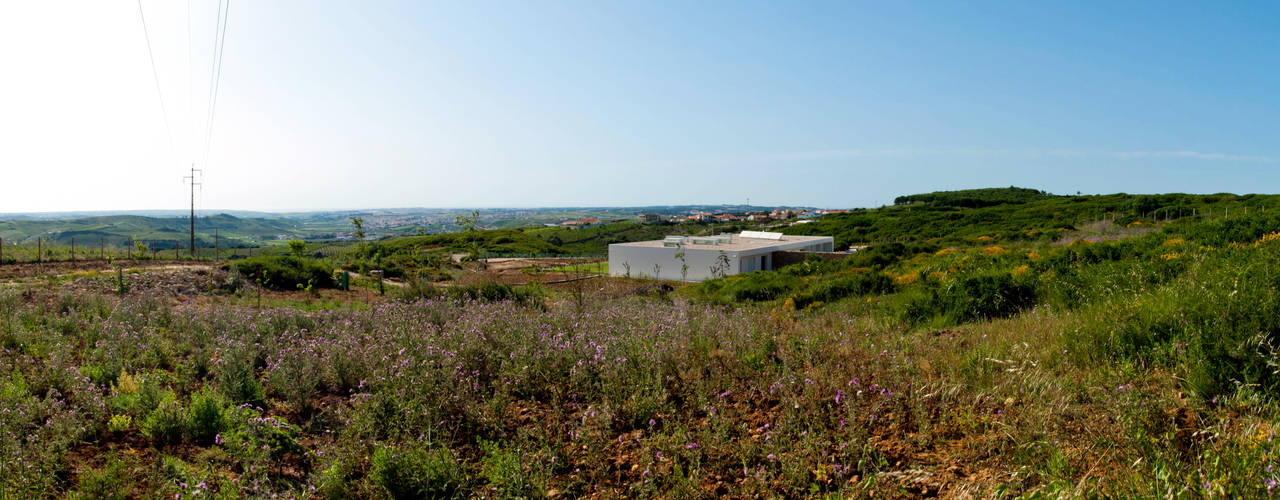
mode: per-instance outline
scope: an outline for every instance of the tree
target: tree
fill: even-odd
[[[675,253],[675,258],[681,262],[681,281],[686,281],[687,279],[688,266],[685,257],[685,253],[683,248]]]
[[[142,241],[139,240],[135,237],[133,237],[133,245],[134,249],[138,251],[140,258],[145,256],[146,252],[148,249],[148,245]]]
[[[363,229],[364,222],[362,217],[349,217],[351,222],[354,227],[353,236],[358,240],[363,241],[365,237],[365,233]]]
[[[287,242],[290,254],[296,257],[302,257],[306,249],[306,244],[303,240],[297,239],[292,239]]]
[[[713,278],[721,278],[727,275],[727,273],[730,268],[730,261],[728,256],[724,251],[720,251],[715,262],[715,264],[710,267],[711,274]]]
[[[479,214],[478,210],[473,210],[470,216],[459,215],[455,217],[455,224],[466,229],[467,232],[472,232],[476,231],[478,226]]]
[[[455,217],[455,223],[460,226],[464,227],[469,235],[468,241],[469,260],[480,261],[485,251],[483,239],[474,234],[477,231],[479,216],[478,210],[474,210],[469,216],[460,215]]]

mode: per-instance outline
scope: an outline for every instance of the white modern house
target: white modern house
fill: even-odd
[[[662,240],[658,240],[613,244],[609,245],[609,275],[679,280],[700,281],[719,276],[774,269],[774,253],[782,251],[801,252],[833,252],[835,239],[829,236],[808,236],[788,235],[772,232],[744,231],[738,235],[694,236],[669,236]]]

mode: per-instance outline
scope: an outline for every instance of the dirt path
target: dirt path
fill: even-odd
[[[118,260],[111,264],[101,260],[88,260],[84,261],[64,261],[41,263],[28,263],[6,264],[0,265],[0,280],[10,280],[37,277],[59,277],[77,273],[94,272],[114,272],[117,268],[145,270],[183,270],[210,269],[221,264],[217,262],[197,262],[178,260]]]

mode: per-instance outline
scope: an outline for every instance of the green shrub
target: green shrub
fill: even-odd
[[[1231,393],[1241,386],[1256,387],[1264,394],[1272,394],[1280,385],[1280,349],[1280,297],[1275,291],[1280,285],[1280,245],[1260,248],[1220,250],[1203,264],[1190,266],[1183,276],[1149,292],[1126,294],[1112,293],[1113,300],[1097,304],[1091,311],[1094,318],[1068,334],[1069,342],[1089,348],[1087,362],[1111,362],[1117,360],[1140,360],[1142,364],[1154,363],[1184,366],[1187,387],[1206,399]]]
[[[1036,300],[1034,287],[1007,274],[995,274],[966,277],[943,287],[932,287],[908,302],[903,315],[905,320],[912,323],[922,323],[937,318],[948,324],[957,324],[986,319],[1008,317],[1034,304]]]
[[[408,285],[400,288],[393,293],[395,297],[405,301],[412,302],[419,300],[437,298],[443,296],[444,292],[440,289],[434,286],[428,281],[424,279],[417,279],[411,281]]]
[[[302,460],[304,467],[309,467],[308,462],[309,456],[300,441],[301,431],[298,427],[279,417],[272,416],[262,417],[259,412],[242,408],[236,410],[234,415],[229,419],[231,429],[224,436],[224,443],[226,450],[238,459],[242,469],[265,473],[270,466],[277,465],[288,455],[294,455]]]
[[[699,288],[714,302],[725,304],[747,301],[770,301],[792,295],[804,282],[798,277],[783,273],[762,271],[705,281]]]
[[[113,453],[108,458],[102,469],[90,471],[81,475],[78,488],[70,497],[74,499],[117,499],[121,500],[128,498],[134,486],[132,476],[128,469],[128,465]]]
[[[117,381],[115,393],[108,401],[110,407],[118,413],[124,413],[140,419],[146,417],[164,401],[177,398],[173,392],[162,387],[157,375],[134,375],[122,374]]]
[[[514,287],[508,284],[493,282],[485,282],[477,284],[448,287],[446,292],[451,299],[463,301],[470,300],[485,302],[511,301],[522,304],[534,302],[538,297],[532,288],[524,287]]]
[[[843,298],[892,292],[894,285],[890,278],[880,273],[867,272],[849,276],[839,277],[822,281],[795,297],[795,306],[804,307],[815,302],[829,303]]]
[[[544,472],[539,464],[526,464],[518,450],[505,449],[498,442],[480,441],[481,448],[484,453],[481,466],[482,472],[489,486],[496,489],[503,496],[513,498],[537,498],[545,496],[545,478],[539,473]]]
[[[329,288],[333,287],[332,268],[317,260],[289,255],[261,255],[240,260],[233,263],[233,269],[268,288],[280,290],[295,290],[300,287]]]
[[[128,415],[115,414],[110,418],[107,424],[107,431],[116,434],[121,434],[129,430],[132,424],[132,418]]]
[[[187,414],[187,425],[192,440],[198,444],[207,446],[213,443],[216,436],[226,430],[228,424],[227,419],[227,413],[222,398],[215,392],[206,388],[193,395]]]
[[[226,356],[214,371],[215,380],[222,393],[236,405],[249,404],[261,408],[265,403],[265,394],[262,384],[258,379],[254,367],[254,354],[246,349],[235,349],[229,351]]]
[[[351,490],[349,479],[354,473],[346,460],[340,458],[333,461],[330,466],[320,472],[316,492],[320,497],[331,500],[347,499],[355,496]]]
[[[385,490],[393,499],[444,498],[464,497],[462,489],[465,481],[463,470],[451,451],[445,448],[425,449],[406,446],[402,447],[380,446],[375,451],[371,459],[372,467],[370,474],[373,484]]]
[[[177,401],[169,400],[162,403],[148,415],[141,425],[141,429],[144,436],[161,445],[180,443],[187,430],[185,413]]]

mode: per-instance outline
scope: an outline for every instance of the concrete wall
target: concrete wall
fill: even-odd
[[[773,270],[782,266],[775,256],[780,248],[792,251],[801,251],[806,248],[830,251],[834,242],[830,237],[823,240],[804,242],[783,242],[776,246],[731,252],[714,249],[685,248],[684,264],[688,266],[685,279],[689,281],[701,281],[713,278],[711,267],[717,265],[717,259],[722,252],[727,258],[729,266],[724,274],[729,275],[760,270]],[[627,276],[627,264],[631,264],[629,276],[639,278],[653,278],[671,280],[680,280],[682,262],[675,257],[680,248],[669,247],[638,246],[612,243],[609,247],[609,271],[612,276]],[[765,268],[743,268],[743,259],[761,259],[765,260]],[[655,263],[658,267],[655,273]]]
[[[622,245],[609,245],[609,270],[611,276],[625,276],[627,271],[625,264],[630,263],[630,276],[640,278],[654,278],[672,280],[680,280],[682,262],[676,258],[676,252],[681,249],[672,247],[641,247]],[[717,264],[717,259],[721,252],[716,250],[685,249],[684,265],[688,265],[686,279],[690,281],[700,281],[712,278],[711,267]],[[725,274],[736,274],[738,270],[738,259],[735,253],[724,252],[729,259],[729,268]],[[660,266],[656,277],[654,264]]]

